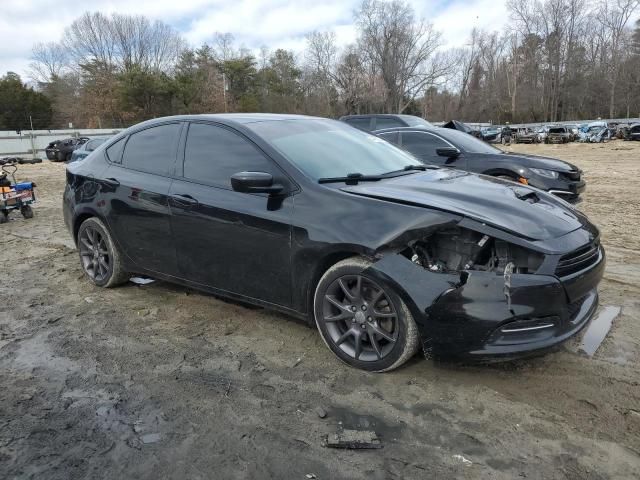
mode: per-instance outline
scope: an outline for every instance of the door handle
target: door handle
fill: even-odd
[[[175,194],[170,197],[173,202],[174,203],[179,206],[186,207],[192,207],[198,205],[198,201],[190,195],[186,194]]]
[[[112,177],[108,178],[103,179],[103,182],[110,186],[114,186],[115,187],[120,186],[120,182],[116,179]]]

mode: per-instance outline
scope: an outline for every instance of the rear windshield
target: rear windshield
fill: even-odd
[[[549,131],[549,133],[554,134],[566,133],[566,129],[564,128],[550,128]]]

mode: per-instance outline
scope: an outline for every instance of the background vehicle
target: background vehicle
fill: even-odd
[[[481,131],[477,129],[471,127],[465,123],[456,120],[452,120],[442,125],[442,128],[451,129],[461,131],[471,135],[477,138],[482,138]]]
[[[540,138],[537,133],[533,130],[527,127],[518,127],[513,137],[514,143],[540,143]]]
[[[548,128],[548,132],[544,140],[546,144],[560,143],[564,144],[570,142],[570,134],[566,127],[562,126],[552,126]]]
[[[630,140],[640,140],[640,124],[634,124],[629,127],[628,131],[627,136],[626,138]]]
[[[575,166],[560,160],[540,156],[510,153],[506,153],[501,150],[460,132],[439,128],[422,129],[406,127],[373,132],[373,133],[407,150],[422,162],[430,164],[470,171],[526,183],[557,195],[568,201],[577,201],[585,188],[585,182],[581,178],[581,171]]]
[[[549,127],[543,126],[536,130],[536,133],[540,142],[546,142],[547,134],[548,136]]]
[[[506,357],[546,349],[576,334],[586,325],[597,307],[597,288],[605,263],[597,229],[580,213],[553,196],[527,186],[490,177],[418,164],[414,157],[379,138],[331,120],[287,115],[231,114],[160,118],[134,126],[104,144],[85,160],[68,165],[63,205],[65,222],[76,241],[84,274],[98,286],[113,287],[136,272],[287,312],[316,324],[325,343],[343,362],[369,371],[390,371],[408,360],[420,347],[441,356]]]
[[[484,127],[480,130],[481,138],[482,140],[488,143],[501,143],[501,127]]]
[[[85,142],[72,151],[71,158],[67,161],[72,162],[77,161],[85,158],[100,145],[111,137],[94,137]]]
[[[571,125],[565,125],[569,134],[571,142],[575,141],[578,137],[579,131],[579,126],[574,124],[569,124]]]
[[[59,140],[49,143],[45,150],[47,158],[51,161],[69,161],[74,150],[88,141],[89,137],[79,137],[77,138],[73,137],[62,140]]]
[[[368,114],[366,115],[350,115],[341,117],[339,120],[344,122],[360,130],[369,132],[375,130],[386,128],[409,126],[433,126],[429,122],[419,117],[411,115],[381,114]]]

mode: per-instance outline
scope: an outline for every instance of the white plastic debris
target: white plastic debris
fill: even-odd
[[[150,278],[138,277],[132,277],[128,280],[135,284],[140,285],[145,285],[154,282],[155,280]]]
[[[461,462],[466,465],[471,465],[473,462],[464,457],[463,455],[456,454],[451,457]]]

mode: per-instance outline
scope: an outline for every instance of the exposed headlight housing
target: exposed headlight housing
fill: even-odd
[[[551,170],[534,168],[530,168],[531,171],[541,176],[547,177],[548,178],[557,179],[559,175],[559,172]]]

